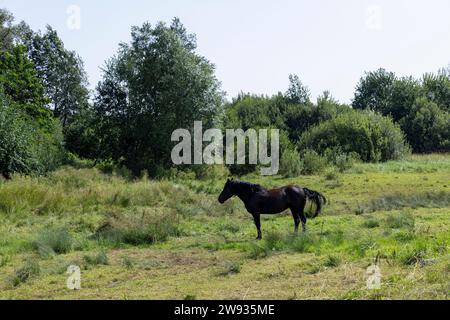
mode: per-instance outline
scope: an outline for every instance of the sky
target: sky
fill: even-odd
[[[309,87],[313,100],[326,89],[342,103],[351,103],[356,84],[365,71],[372,71],[382,67],[401,76],[411,76],[419,77],[426,72],[434,72],[450,64],[450,0],[298,0],[294,1],[282,0],[167,0],[163,1],[113,0],[0,0],[0,7],[7,9],[13,13],[17,21],[24,20],[35,30],[42,29],[48,24],[55,28],[68,49],[77,51],[84,61],[92,90],[101,79],[103,63],[117,52],[119,42],[130,41],[130,27],[147,21],[154,25],[159,21],[169,22],[178,16],[189,32],[197,35],[197,52],[210,60],[216,66],[216,74],[229,99],[241,91],[269,95],[287,91],[289,74],[298,74],[303,83]]]

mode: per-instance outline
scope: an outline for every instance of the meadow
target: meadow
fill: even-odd
[[[251,217],[236,197],[221,205],[216,200],[225,182],[224,178],[153,180],[146,178],[131,180],[116,174],[105,174],[94,168],[64,167],[43,177],[14,176],[11,182],[0,181],[0,299],[448,299],[450,295],[450,154],[411,155],[406,160],[372,164],[358,163],[343,172],[333,169],[326,170],[323,174],[290,178],[249,175],[240,178],[268,187],[295,184],[323,192],[329,200],[320,217],[308,221],[306,234],[293,235],[293,220],[289,212],[274,216],[262,216],[263,241],[255,241],[256,231]],[[366,285],[366,270],[377,258],[382,276],[380,289],[368,289]],[[67,267],[73,264],[81,267],[81,290],[74,291],[66,289]]]

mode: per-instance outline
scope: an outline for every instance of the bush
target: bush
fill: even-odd
[[[295,150],[291,150],[289,149],[284,151],[281,157],[280,162],[280,174],[286,177],[296,177],[300,175],[302,173],[303,169],[303,164],[301,160],[300,161],[300,156],[298,152]]]
[[[33,243],[33,247],[38,251],[41,256],[46,257],[56,254],[63,254],[71,251],[73,244],[73,239],[70,234],[66,229],[57,229],[53,228],[53,229],[44,230]]]
[[[303,134],[299,144],[302,149],[311,149],[321,154],[325,154],[326,150],[339,148],[344,154],[357,154],[360,159],[364,161],[385,161],[395,159],[400,159],[409,153],[409,148],[405,142],[403,134],[399,126],[393,123],[391,119],[369,111],[355,111],[342,113],[335,118],[324,122],[312,128]]]
[[[49,123],[48,132],[43,132],[35,122],[20,112],[13,109],[5,104],[5,101],[0,92],[0,174],[7,176],[13,173],[36,174],[42,174],[55,169],[62,163],[65,155],[62,145],[62,134],[59,124],[55,121]]]
[[[308,175],[320,173],[327,165],[327,162],[325,158],[319,155],[316,151],[312,150],[307,150],[302,153],[302,173]]]
[[[430,152],[437,151],[446,152],[450,151],[450,113],[440,109],[438,105],[429,101],[425,98],[421,98],[416,100],[410,111],[409,115],[402,119],[400,123],[407,136],[409,142],[415,152]]]

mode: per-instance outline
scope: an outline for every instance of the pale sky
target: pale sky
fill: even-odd
[[[240,0],[170,0],[166,1],[110,0],[0,0],[0,7],[10,10],[18,20],[25,20],[34,30],[43,29],[48,23],[57,30],[66,47],[77,52],[84,61],[92,89],[101,78],[101,65],[117,51],[118,43],[130,40],[130,27],[148,21],[154,25],[159,21],[170,22],[173,17],[179,17],[189,32],[197,34],[198,52],[216,65],[216,74],[229,98],[241,91],[262,94],[273,94],[287,89],[289,74],[296,73],[309,88],[314,99],[324,90],[329,90],[340,101],[346,103],[351,101],[355,86],[363,72],[383,67],[401,76],[408,75],[419,77],[426,72],[434,72],[450,63],[450,1],[446,0],[312,0],[290,1]],[[70,15],[66,12],[72,4],[80,9],[80,29],[70,29],[67,23]]]

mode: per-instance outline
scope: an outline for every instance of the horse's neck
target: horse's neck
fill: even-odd
[[[240,185],[236,187],[235,192],[236,196],[238,196],[244,203],[245,204],[249,201],[253,194],[251,190],[250,191],[250,187],[242,185]]]

